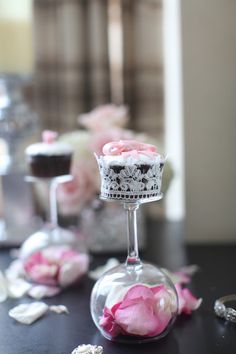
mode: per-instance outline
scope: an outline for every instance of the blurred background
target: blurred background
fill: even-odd
[[[235,68],[236,58],[236,2],[229,0],[163,0],[0,0],[0,111],[5,109],[10,101],[20,103],[22,116],[30,118],[19,126],[19,119],[13,124],[18,130],[10,137],[16,141],[19,131],[29,134],[20,137],[29,143],[42,128],[53,129],[63,133],[74,131],[78,128],[77,115],[109,102],[128,106],[130,115],[129,128],[152,135],[167,155],[174,174],[166,194],[163,217],[173,222],[184,222],[186,226],[186,242],[221,242],[236,241],[236,72]],[[1,165],[7,164],[5,153],[8,148],[4,132],[4,114],[0,113],[0,159]],[[152,217],[156,217],[156,211],[152,211]]]

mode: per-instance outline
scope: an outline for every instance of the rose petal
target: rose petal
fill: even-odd
[[[32,280],[36,282],[50,284],[51,284],[52,279],[54,284],[55,283],[55,279],[54,279],[57,273],[58,269],[59,268],[55,265],[51,265],[45,257],[43,256],[42,251],[38,251],[31,255],[24,263],[24,268],[27,275]]]
[[[63,245],[61,246],[55,246],[49,247],[43,250],[42,249],[42,254],[43,258],[46,261],[50,264],[55,264],[53,263],[61,264],[68,259],[77,255],[78,253],[70,248],[71,247]]]
[[[178,313],[181,314],[179,313],[191,314],[194,310],[198,309],[202,302],[202,300],[201,298],[197,299],[191,292],[188,288],[182,289],[180,284],[176,284],[175,286],[177,291],[179,302],[179,308]]]
[[[114,316],[114,314],[112,313],[117,311],[115,310],[119,307],[120,303],[119,303],[115,305],[115,308],[113,308],[113,312],[111,310],[109,310],[106,306],[104,309],[102,318],[101,318],[99,323],[102,328],[108,333],[112,336],[114,337],[118,335],[120,333],[121,329],[117,324],[115,321]]]
[[[5,301],[7,298],[8,297],[7,282],[2,272],[0,270],[0,303]]]
[[[163,284],[161,285],[155,286],[150,288],[150,289],[154,295],[162,291],[162,290],[167,291],[165,286]]]
[[[5,271],[5,275],[8,280],[12,280],[23,277],[25,276],[25,272],[23,264],[21,260],[17,259],[18,260],[14,260]]]
[[[123,304],[128,300],[137,299],[142,298],[143,300],[150,299],[153,301],[154,298],[152,290],[148,287],[140,284],[141,285],[136,285],[129,289],[126,294],[124,298]]]
[[[106,299],[106,306],[111,309],[114,305],[120,302],[124,299],[124,297],[127,292],[131,287],[132,286],[126,287],[123,285],[118,283],[118,284],[119,285],[115,284],[115,287],[113,283],[112,286],[110,281],[108,281],[107,287],[105,283],[105,285],[102,290],[105,290],[104,294],[106,294],[108,291],[108,295]]]
[[[176,283],[182,284],[186,284],[190,282],[190,280],[191,280],[189,276],[180,272],[171,272],[166,269],[164,269],[165,273],[167,274],[174,284],[178,284]]]
[[[173,293],[168,291],[169,290],[164,287],[166,286],[161,286],[160,288],[159,286],[159,291],[154,293],[156,294],[154,295],[155,299],[155,310],[157,313],[157,314],[161,311],[163,311],[171,316],[172,314],[176,312],[177,308],[177,302],[175,297]]]
[[[80,254],[75,257],[71,258],[71,260],[62,265],[59,271],[58,281],[61,286],[64,287],[68,286],[74,283],[75,282],[83,275],[87,272],[89,263],[89,259],[87,255],[85,254]]]
[[[102,275],[102,274],[116,266],[117,266],[121,263],[115,258],[109,258],[105,265],[97,267],[97,268],[92,271],[89,272],[89,277],[95,280],[98,280]]]
[[[158,333],[159,329],[159,320],[155,315],[153,311],[152,303],[148,297],[146,300],[142,299],[142,301],[138,300],[127,300],[126,305],[122,304],[117,310],[114,315],[116,323],[122,327],[127,333],[134,335],[146,336],[153,335],[153,333]]]
[[[182,288],[180,284],[175,284],[176,292],[177,290],[178,300],[178,314],[181,314],[185,305],[185,300],[183,296],[182,295]]]
[[[37,252],[31,255],[24,263],[24,268],[27,275],[31,280],[37,283],[47,285],[54,286],[59,284],[64,287],[71,284],[75,281],[82,275],[87,272],[89,260],[87,254],[81,254],[73,250],[67,246],[53,246]]]
[[[49,307],[49,310],[58,314],[69,314],[68,308],[64,305],[53,305]]]
[[[182,290],[182,294],[185,300],[185,305],[182,311],[183,311],[183,313],[189,314],[193,311],[199,308],[202,302],[202,298],[197,299],[190,291],[190,290],[186,288]]]
[[[8,281],[8,291],[9,297],[15,298],[19,298],[23,296],[29,291],[32,286],[30,283],[22,279],[18,278],[10,281]]]
[[[22,304],[17,306],[13,308],[9,311],[9,316],[13,318],[17,321],[21,323],[29,325],[30,324],[31,324],[41,317],[46,313],[48,309],[48,305],[42,302],[32,302],[34,303],[26,304]]]
[[[57,276],[59,269],[58,265],[52,265],[40,264],[36,264],[30,269],[28,268],[27,276],[28,274],[30,278],[30,279],[36,282],[41,284],[52,285],[52,286],[57,285]]]
[[[179,271],[172,274],[173,277],[172,280],[174,283],[186,284],[190,283],[191,279],[190,276],[186,275],[187,274],[180,272],[182,271]]]
[[[121,304],[117,310],[114,315],[116,323],[120,325],[127,333],[138,335],[149,336],[156,335],[162,331],[162,325],[160,328],[160,322],[154,312],[155,299],[152,291],[149,287],[142,285],[136,285],[128,290]]]
[[[137,335],[150,337],[158,335],[164,331],[172,317],[172,313],[176,311],[177,305],[168,290],[163,284],[155,287],[150,287],[140,284],[138,284],[129,288],[121,287],[118,292],[123,295],[120,302],[116,303],[112,308],[105,307],[100,323],[104,330],[113,336],[115,336],[121,332],[131,335]],[[115,293],[116,288],[115,286],[112,293]]]
[[[186,275],[191,277],[192,276],[197,272],[199,271],[199,266],[195,264],[191,265],[190,265],[180,268],[178,271],[178,272]]]
[[[60,293],[61,291],[62,290],[58,287],[43,285],[34,285],[36,286],[32,286],[30,290],[28,291],[28,295],[37,300],[39,300],[45,297],[51,297],[56,295]]]

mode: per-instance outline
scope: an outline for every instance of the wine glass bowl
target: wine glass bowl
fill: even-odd
[[[178,309],[178,301],[176,291],[174,285],[164,271],[151,264],[141,263],[139,266],[132,269],[128,269],[126,264],[122,264],[106,272],[96,283],[93,289],[91,297],[91,312],[93,320],[95,324],[103,336],[109,340],[122,343],[142,343],[156,341],[168,334],[176,318]],[[139,290],[139,294],[134,298],[129,298],[129,294],[136,289]],[[150,298],[145,302],[146,292]],[[150,326],[147,321],[154,322]],[[118,312],[115,308],[118,307]],[[142,317],[144,313],[145,318]]]

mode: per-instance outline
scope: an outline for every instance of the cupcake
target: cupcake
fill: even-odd
[[[42,178],[51,178],[64,175],[68,175],[70,173],[70,169],[73,151],[70,145],[63,142],[56,141],[57,133],[52,131],[43,131],[42,138],[43,142],[33,144],[28,146],[25,152],[27,161],[29,165],[32,176]]]
[[[161,186],[162,174],[165,161],[165,158],[157,152],[157,148],[153,145],[137,142],[139,141],[127,140],[124,141],[111,142],[103,146],[103,156],[97,157],[101,176],[101,198],[106,199],[114,199],[128,201],[145,199],[158,197],[161,193]]]

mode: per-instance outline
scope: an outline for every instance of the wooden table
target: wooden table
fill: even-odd
[[[104,346],[104,354],[232,354],[236,354],[236,324],[225,322],[214,315],[213,306],[216,299],[227,294],[236,293],[236,245],[198,245],[184,246],[182,237],[183,229],[181,224],[173,223],[158,223],[149,221],[148,250],[142,255],[145,259],[173,269],[184,264],[199,264],[200,270],[194,277],[190,287],[195,295],[203,298],[203,303],[200,309],[190,316],[179,316],[172,330],[167,337],[155,343],[138,345],[123,345],[110,342],[103,338],[96,328],[91,319],[89,306],[91,290],[95,281],[87,278],[78,286],[67,290],[51,299],[44,299],[47,304],[63,304],[67,306],[70,312],[69,316],[50,313],[30,326],[26,326],[16,322],[8,316],[9,309],[18,304],[33,301],[27,297],[17,300],[11,299],[0,305],[0,354],[70,354],[73,348],[80,344],[87,343],[100,345]],[[9,250],[6,246],[0,250],[0,269],[4,269],[10,261]],[[104,263],[108,255],[92,256],[91,268]],[[119,256],[124,259],[124,255]]]

